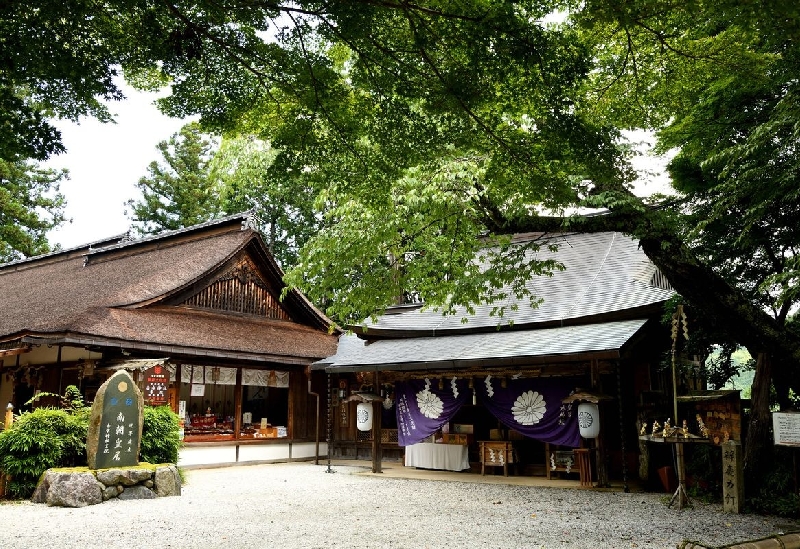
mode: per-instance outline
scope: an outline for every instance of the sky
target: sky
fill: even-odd
[[[72,221],[49,233],[48,238],[52,245],[59,244],[66,249],[127,232],[131,222],[125,214],[125,201],[140,196],[135,184],[145,174],[149,162],[162,159],[156,148],[157,143],[167,139],[181,128],[185,121],[162,115],[153,103],[159,94],[138,92],[127,87],[122,87],[128,99],[108,104],[117,123],[102,123],[90,118],[77,123],[62,121],[55,122],[62,135],[67,152],[51,158],[45,165],[52,168],[67,168],[71,179],[62,182],[60,189],[66,200],[65,216]]]
[[[65,121],[55,122],[62,135],[67,152],[52,158],[45,165],[52,168],[67,168],[70,173],[70,179],[61,183],[61,191],[66,200],[65,216],[72,220],[47,234],[51,245],[60,244],[64,250],[124,233],[130,228],[130,220],[126,215],[125,201],[140,197],[136,184],[139,179],[147,174],[146,168],[153,160],[162,161],[156,145],[178,131],[186,121],[167,117],[159,112],[154,102],[160,94],[139,92],[122,84],[127,99],[109,104],[117,123],[101,123],[93,119],[82,120],[79,124]],[[648,195],[657,192],[668,193],[668,185],[663,174],[664,160],[646,155],[635,160],[634,167],[643,171],[641,180],[637,187],[637,194]],[[634,142],[643,141],[652,145],[653,136],[640,132],[629,137]]]

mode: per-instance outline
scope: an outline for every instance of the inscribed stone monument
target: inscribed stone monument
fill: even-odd
[[[111,376],[99,389],[92,405],[87,437],[87,451],[88,465],[90,469],[114,468],[137,465],[143,424],[143,397],[130,375],[125,370],[120,370]]]

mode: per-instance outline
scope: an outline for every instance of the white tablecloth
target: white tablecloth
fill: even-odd
[[[464,445],[433,443],[420,443],[411,445],[405,447],[405,465],[409,466],[432,469],[459,471],[471,468],[468,459],[468,448]]]

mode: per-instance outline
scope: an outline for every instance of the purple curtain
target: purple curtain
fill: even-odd
[[[418,443],[437,431],[455,415],[458,410],[472,395],[466,379],[459,379],[451,378],[444,381],[441,391],[438,387],[439,379],[412,380],[397,382],[395,386],[396,410],[399,447]]]
[[[577,420],[571,412],[571,406],[562,405],[562,400],[567,397],[574,388],[574,384],[566,380],[553,378],[507,379],[507,388],[502,388],[500,379],[488,376],[480,380],[476,379],[474,385],[478,396],[485,407],[506,426],[534,439],[564,446],[576,447],[580,446],[580,435]]]

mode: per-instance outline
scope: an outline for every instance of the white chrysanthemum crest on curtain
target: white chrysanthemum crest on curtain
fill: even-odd
[[[425,388],[416,394],[418,408],[424,416],[430,419],[436,419],[440,417],[443,411],[443,402],[439,397],[430,391],[430,381],[427,377],[425,380]]]
[[[546,413],[546,403],[541,395],[535,391],[527,391],[519,396],[514,403],[511,411],[515,420],[522,425],[533,425],[539,422]]]

